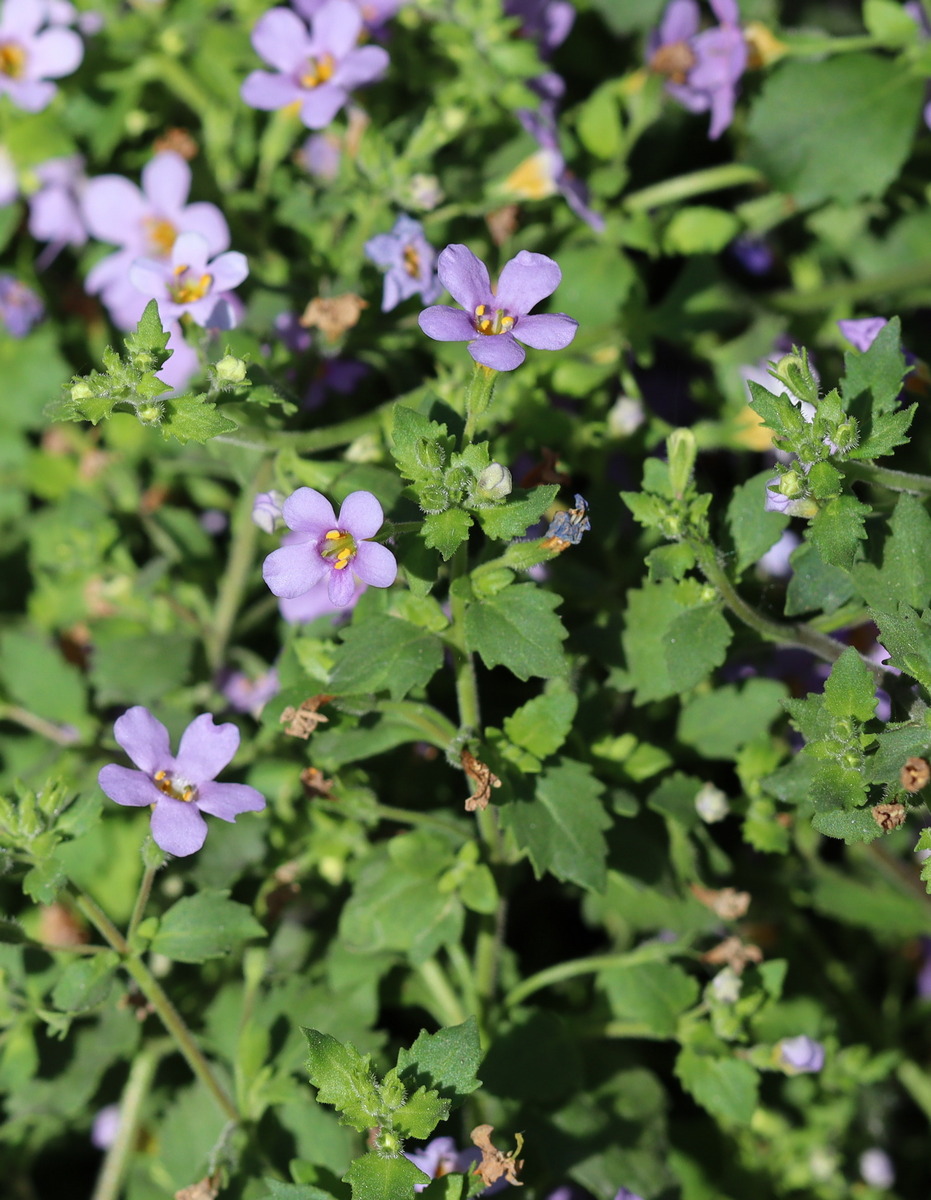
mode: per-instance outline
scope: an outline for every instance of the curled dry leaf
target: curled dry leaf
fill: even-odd
[[[216,1200],[220,1190],[219,1175],[206,1177],[192,1185],[182,1188],[174,1193],[174,1200]]]
[[[352,292],[341,295],[327,298],[316,297],[309,302],[299,320],[300,325],[306,328],[319,328],[325,339],[334,343],[347,331],[356,325],[363,310],[368,306],[368,302]]]
[[[751,900],[749,892],[741,892],[731,887],[727,887],[719,890],[709,889],[697,884],[691,884],[691,890],[696,899],[723,920],[738,920],[746,914]]]
[[[900,779],[901,785],[908,793],[916,793],[925,787],[931,779],[931,766],[927,760],[920,757],[912,756],[907,759],[900,772]]]
[[[501,787],[501,780],[493,774],[488,766],[479,760],[466,749],[461,752],[460,759],[463,769],[473,786],[473,793],[465,802],[465,810],[469,812],[486,809],[490,800],[491,789]]]
[[[334,781],[326,778],[323,773],[317,767],[309,766],[300,773],[300,781],[308,798],[330,798],[334,785]],[[326,721],[326,717],[321,719],[318,714],[318,720]]]
[[[481,1150],[482,1158],[474,1169],[474,1173],[482,1179],[486,1186],[490,1186],[503,1176],[510,1185],[523,1186],[522,1181],[517,1178],[517,1173],[523,1166],[525,1160],[517,1158],[523,1147],[523,1136],[519,1132],[515,1134],[515,1150],[507,1154],[499,1150],[492,1144],[490,1136],[494,1128],[490,1125],[484,1124],[472,1129],[470,1136],[472,1141]]]
[[[728,965],[736,974],[740,975],[748,964],[752,963],[756,964],[763,960],[763,953],[759,946],[749,943],[745,943],[739,938],[732,935],[702,955],[702,960],[712,965]]]
[[[324,704],[335,698],[333,694],[318,694],[302,702],[298,709],[288,705],[283,711],[280,718],[280,723],[287,725],[285,731],[288,735],[306,740],[321,723],[328,723],[328,718],[319,713],[318,709]]]
[[[900,826],[906,821],[906,809],[904,805],[897,803],[881,803],[872,807],[871,812],[873,818],[882,830],[887,832]]]

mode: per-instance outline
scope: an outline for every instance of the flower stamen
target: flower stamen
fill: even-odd
[[[162,793],[175,799],[185,802],[192,802],[197,794],[197,786],[189,785],[186,781],[173,779],[166,770],[160,770],[155,773],[153,781]]]
[[[515,322],[515,318],[508,315],[501,309],[496,309],[493,316],[487,316],[487,306],[479,303],[474,310],[475,319],[474,324],[478,333],[485,335],[495,335],[510,332]]]
[[[343,570],[350,565],[355,556],[357,549],[355,540],[350,533],[336,529],[326,532],[324,539],[325,543],[319,550],[324,559],[333,560],[332,565],[335,570]]]
[[[27,63],[27,55],[25,50],[18,42],[9,41],[0,43],[0,73],[12,79],[19,79],[24,75]]]
[[[302,87],[312,89],[329,80],[334,73],[335,67],[334,58],[327,53],[318,59],[310,58],[307,63],[306,67],[299,80]]]
[[[417,278],[420,272],[420,257],[415,247],[411,243],[404,246],[402,257],[404,270],[412,278]]]
[[[183,278],[190,269],[188,265],[178,265],[173,272],[177,280],[176,284],[169,284],[169,290],[173,299],[178,303],[183,304],[193,303],[203,298],[209,290],[213,282],[213,277],[208,273],[202,274],[198,280]]]
[[[142,222],[151,252],[159,256],[167,256],[173,247],[177,237],[177,231],[174,225],[166,219],[155,217],[147,217]]]

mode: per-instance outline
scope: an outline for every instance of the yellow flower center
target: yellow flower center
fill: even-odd
[[[186,264],[175,267],[174,272],[177,282],[168,286],[173,299],[178,303],[187,304],[200,300],[209,291],[214,278],[208,273],[201,275],[199,279],[185,278],[185,274],[190,269]]]
[[[165,770],[160,770],[155,773],[154,782],[161,792],[175,799],[186,802],[191,802],[196,798],[197,788],[183,780],[172,778]]]
[[[177,236],[177,230],[171,222],[162,218],[148,217],[143,219],[143,227],[150,251],[155,255],[161,257],[166,256],[170,253]]]
[[[508,315],[501,309],[496,309],[491,316],[487,315],[487,306],[481,303],[474,309],[474,324],[477,332],[483,335],[495,335],[510,332],[516,319]]]
[[[303,73],[300,77],[301,86],[311,89],[316,87],[330,79],[334,73],[335,63],[331,55],[325,53],[320,59],[309,59]]]
[[[27,55],[25,49],[17,42],[10,41],[0,43],[0,73],[14,79],[21,78],[25,72],[27,61]]]
[[[657,73],[666,77],[672,84],[685,85],[689,73],[695,64],[695,55],[686,41],[664,44],[658,48],[648,64],[650,69]]]
[[[404,269],[408,275],[414,278],[418,277],[420,270],[420,258],[418,253],[413,245],[407,244],[404,248],[402,257]]]
[[[325,534],[324,545],[320,547],[320,553],[324,558],[333,560],[332,565],[335,570],[342,570],[349,566],[356,553],[356,543],[352,535],[347,532],[334,529]]]

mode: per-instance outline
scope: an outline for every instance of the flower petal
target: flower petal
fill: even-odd
[[[561,281],[561,271],[555,261],[544,255],[526,251],[521,251],[506,264],[499,277],[496,300],[496,305],[504,308],[513,316],[527,314],[538,303],[553,292]]]
[[[272,594],[287,599],[294,599],[311,590],[327,573],[328,567],[314,547],[304,545],[296,546],[284,546],[267,556],[263,564],[263,577]]]
[[[480,337],[468,345],[469,355],[477,362],[496,370],[503,371],[513,370],[525,360],[525,352],[510,333]]]
[[[98,776],[99,786],[108,797],[121,805],[141,807],[157,803],[163,795],[148,775],[141,771],[128,768],[115,764],[108,764],[101,769]]]
[[[58,78],[71,74],[80,64],[84,55],[84,45],[78,34],[68,29],[53,27],[45,30],[39,34],[32,43],[29,67],[30,73],[41,78]]]
[[[421,311],[418,319],[420,327],[427,336],[440,341],[468,341],[476,336],[476,331],[470,315],[463,310],[444,305],[436,305]]]
[[[248,260],[244,254],[234,251],[230,251],[220,255],[210,264],[209,269],[213,279],[213,289],[217,291],[224,291],[238,286],[249,274]]]
[[[171,257],[171,263],[173,268],[183,267],[197,275],[203,274],[207,268],[208,247],[206,241],[200,234],[192,232],[184,232],[177,237],[172,248]]]
[[[169,768],[173,764],[168,733],[164,725],[142,706],[134,706],[122,714],[114,723],[114,734],[118,742],[138,768],[150,776],[154,775],[157,770]]]
[[[330,573],[328,580],[328,596],[332,604],[338,608],[346,608],[352,603],[355,591],[355,581],[350,567],[340,570],[333,569]]]
[[[201,714],[190,723],[182,736],[175,762],[176,773],[186,782],[197,785],[214,780],[217,774],[227,766],[237,751],[240,741],[239,729],[232,723],[215,725],[211,714]]]
[[[700,21],[700,10],[696,0],[673,0],[666,9],[659,30],[660,44],[666,45],[689,40],[698,32]]]
[[[358,548],[352,563],[352,570],[364,583],[379,587],[389,587],[394,583],[397,576],[398,566],[394,555],[387,547],[375,542],[363,542]]]
[[[520,341],[533,348],[548,350],[562,350],[571,343],[578,328],[578,322],[564,314],[542,314],[520,317],[514,328],[513,335]]]
[[[325,533],[337,527],[336,516],[332,506],[325,496],[314,488],[300,487],[285,500],[282,511],[285,522],[292,530],[316,533],[321,530]]]
[[[147,163],[142,172],[141,179],[143,191],[150,204],[161,216],[179,216],[189,194],[191,179],[191,170],[185,159],[179,154],[173,151],[162,151]]]
[[[440,280],[449,293],[471,316],[479,304],[491,305],[493,298],[487,268],[467,246],[454,244],[445,248],[438,257],[437,269]],[[440,340],[460,340],[457,338],[441,338]]]
[[[203,846],[207,833],[207,825],[196,804],[177,800],[163,793],[152,815],[151,824],[152,837],[160,848],[178,857],[183,857],[195,853]]]
[[[88,181],[83,193],[81,204],[85,222],[92,235],[102,241],[141,249],[144,240],[141,224],[148,211],[148,206],[139,188],[124,177],[117,175],[104,175]]]
[[[362,15],[357,7],[348,0],[328,0],[318,10],[312,20],[312,27],[314,46],[317,54],[329,53],[338,60],[348,54],[357,43],[362,27]]]
[[[281,7],[276,7],[265,13],[257,22],[251,34],[252,45],[259,57],[282,73],[291,74],[310,53],[310,39],[306,25],[292,10]]]
[[[207,782],[199,788],[195,803],[200,810],[231,823],[240,813],[262,811],[266,806],[266,798],[253,787],[243,784]]]
[[[384,514],[381,504],[371,492],[359,490],[349,494],[343,502],[340,510],[337,527],[352,534],[356,541],[373,537],[384,523]]]
[[[349,53],[339,66],[333,76],[334,84],[347,91],[378,80],[386,71],[390,61],[388,53],[383,48],[369,45]]]
[[[229,229],[225,218],[217,206],[208,202],[199,202],[187,206],[182,213],[183,232],[199,233],[208,243],[208,253],[211,257],[227,250],[230,243]]]
[[[311,90],[301,89],[300,94],[302,100],[301,119],[305,126],[311,129],[320,129],[330,124],[336,114],[346,101],[348,97],[346,90],[328,81]]]
[[[250,73],[243,82],[240,89],[240,97],[248,106],[264,111],[276,110],[285,107],[295,101],[302,99],[304,92],[290,77],[261,70],[257,70]]]

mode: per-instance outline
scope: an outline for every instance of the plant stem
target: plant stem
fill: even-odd
[[[142,919],[151,891],[157,868],[149,866],[145,869],[127,930],[126,941],[131,944],[137,928]]]
[[[133,1061],[120,1102],[119,1121],[115,1139],[108,1149],[91,1200],[117,1200],[129,1163],[130,1156],[136,1144],[143,1105],[148,1093],[159,1061],[165,1049],[164,1043],[143,1048]]]
[[[870,462],[849,460],[837,465],[844,474],[851,478],[900,492],[908,492],[918,495],[931,495],[931,477],[880,467]]]
[[[430,705],[409,701],[387,701],[379,701],[376,706],[378,712],[401,719],[407,724],[419,730],[427,741],[441,750],[447,751],[457,735],[456,729],[448,719]]]
[[[157,1013],[196,1076],[212,1094],[225,1115],[232,1121],[239,1122],[239,1114],[233,1102],[218,1081],[190,1031],[165,992],[138,955],[134,953],[124,937],[106,914],[88,894],[74,889],[75,904],[123,960],[122,965],[136,982]]]
[[[608,969],[628,967],[645,963],[661,961],[686,952],[688,947],[683,943],[648,942],[631,951],[621,953],[600,955],[570,960],[545,969],[530,976],[510,991],[504,999],[504,1005],[508,1008],[514,1007],[536,991],[571,978]]]
[[[644,211],[691,197],[727,188],[749,184],[765,184],[765,176],[757,168],[735,163],[708,168],[678,176],[629,194],[623,200],[624,207],[630,211]]]
[[[778,310],[790,313],[815,312],[841,303],[850,304],[888,293],[897,293],[931,286],[931,260],[925,259],[915,264],[897,268],[862,279],[843,281],[807,291],[781,291],[768,296],[768,302]]]
[[[77,739],[74,733],[15,704],[3,703],[0,706],[0,720],[6,720],[19,725],[52,741],[61,746],[69,746],[74,745]]]
[[[771,620],[743,599],[727,575],[718,558],[715,548],[709,543],[697,538],[689,538],[689,544],[697,556],[699,566],[709,583],[716,587],[724,602],[734,615],[768,641],[787,646],[796,646],[807,650],[828,662],[835,662],[849,647],[805,624],[788,624]],[[883,680],[885,669],[861,656],[862,660],[878,680]]]
[[[417,967],[422,980],[428,989],[435,1002],[434,1015],[438,1017],[440,1023],[446,1025],[460,1025],[467,1019],[460,1001],[443,970],[435,958],[431,958]]]
[[[467,387],[465,400],[466,422],[463,437],[463,448],[474,440],[479,420],[490,404],[498,377],[498,372],[479,363],[475,363],[472,375]]]
[[[220,435],[212,440],[216,443],[228,444],[264,453],[272,450],[291,449],[303,453],[311,453],[336,447],[350,443],[360,436],[371,431],[378,423],[383,411],[392,406],[388,405],[338,424],[311,430],[289,432],[281,431],[270,433],[258,441],[250,441],[241,436]],[[253,430],[252,434],[259,433]]]
[[[452,622],[451,639],[457,661],[456,672],[456,692],[461,736],[477,732],[480,727],[480,713],[477,683],[472,655],[465,647],[464,621],[467,602],[454,585],[468,574],[468,556],[467,543],[463,543],[457,550],[452,561],[451,578],[451,608]]]
[[[233,536],[226,568],[220,583],[213,618],[206,633],[205,646],[209,667],[214,673],[222,666],[226,648],[252,567],[258,530],[252,519],[252,509],[255,496],[272,476],[272,460],[264,460],[256,473],[251,486],[242,491],[233,518]]]

